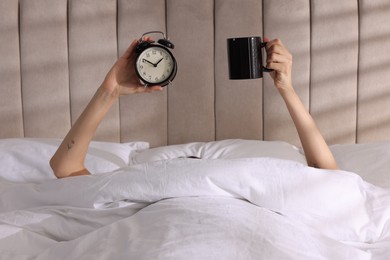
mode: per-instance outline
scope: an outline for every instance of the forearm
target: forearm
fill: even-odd
[[[145,88],[140,82],[135,72],[136,47],[139,41],[135,39],[125,52],[115,63],[106,76],[101,87],[96,92],[92,99],[71,129],[50,161],[50,163],[55,175],[59,178],[88,174],[90,173],[85,169],[84,162],[88,149],[90,143],[100,123],[111,107],[113,103],[117,100],[120,95],[128,95],[138,93],[149,93],[163,90],[162,86],[153,86]],[[145,40],[152,41],[147,36]]]
[[[102,86],[97,91],[83,112],[74,124],[66,136],[51,160],[50,163],[55,175],[59,178],[78,175],[88,174],[89,172],[85,169],[84,162],[90,142],[94,135],[98,126],[113,104],[117,99],[117,93],[111,93]]]
[[[326,169],[337,169],[338,167],[336,162],[327,144],[311,116],[292,87],[285,89],[279,89],[279,91],[286,104],[288,110],[295,125],[309,166]]]

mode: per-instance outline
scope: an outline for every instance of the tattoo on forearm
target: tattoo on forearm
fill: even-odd
[[[75,141],[74,140],[70,140],[72,141],[68,143],[67,146],[68,150],[70,150],[73,146],[75,143]]]

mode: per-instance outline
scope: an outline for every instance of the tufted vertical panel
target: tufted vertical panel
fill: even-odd
[[[356,138],[357,80],[358,54],[358,8],[356,0],[348,0],[344,1],[332,0],[328,1],[312,0],[312,55],[311,78],[311,112],[323,134],[325,138],[330,143],[354,143]]]
[[[213,10],[214,0],[201,0],[197,1],[185,0],[167,0],[167,30],[170,37],[176,44],[175,52],[178,64],[178,72],[173,86],[168,88],[168,140],[169,144],[183,143],[191,141],[210,141],[215,139],[214,100],[214,24]]]
[[[55,137],[65,135],[70,126],[68,76],[67,28],[67,0],[22,0],[20,3],[20,36],[22,87],[23,108],[25,137]]]
[[[167,88],[163,92],[159,93],[143,94],[120,97],[121,138],[121,142],[128,141],[138,141],[140,140],[149,141],[151,146],[159,146],[168,144],[167,137]],[[135,39],[139,39],[144,32],[159,30],[164,32],[166,31],[165,22],[165,0],[118,0],[118,31],[119,51],[120,55],[126,50],[131,42]],[[153,39],[157,40],[161,38],[161,34],[152,34]],[[174,43],[176,39],[171,39]]]
[[[293,56],[293,66],[292,79],[294,88],[297,93],[306,107],[309,108],[310,78],[310,2],[305,0],[295,0],[291,1],[275,0],[264,0],[264,35],[271,39],[280,38],[283,44],[286,46]],[[273,81],[267,74],[264,78],[264,140],[281,140],[295,144],[300,145],[299,139],[294,125],[283,101],[278,92],[274,86]]]
[[[227,38],[254,36],[262,36],[262,1],[250,0],[245,1],[225,0],[215,0],[215,79],[216,97],[215,102],[216,124],[216,139],[240,138],[247,139],[262,139],[263,135],[262,114],[262,79],[248,80],[229,80],[228,76],[227,49]]]
[[[390,135],[390,91],[389,80],[390,27],[389,22],[390,5],[387,0],[289,0],[202,0],[198,1],[184,0],[2,0],[0,7],[0,137],[64,137],[103,80],[108,70],[134,39],[151,30],[165,31],[176,46],[173,51],[178,61],[178,73],[173,85],[158,93],[122,97],[114,106],[98,129],[95,140],[119,141],[123,142],[141,140],[150,142],[152,146],[231,138],[281,140],[299,145],[299,140],[287,109],[266,72],[262,80],[230,81],[228,77],[226,38],[256,35],[281,39],[293,55],[293,84],[298,94],[313,116],[329,144],[388,140]]]
[[[69,0],[69,60],[70,72],[69,82],[70,84],[72,123],[74,123],[93,95],[104,79],[105,75],[117,59],[116,11],[116,0]],[[97,130],[95,140],[119,141],[119,106],[116,102]]]
[[[1,110],[0,119],[0,125],[5,127],[0,128],[0,138],[13,137],[23,137],[23,116],[22,111],[21,88],[20,67],[19,44],[18,11],[18,0],[8,0],[6,1],[0,1],[0,56],[2,61],[0,64],[0,78],[1,82],[0,87],[0,92],[2,96],[0,99],[0,106]]]
[[[390,140],[390,111],[389,107],[390,103],[390,24],[389,20],[390,6],[390,2],[386,0],[359,0],[360,18],[360,47],[359,64],[358,119],[357,137],[358,142],[365,142],[383,140]]]

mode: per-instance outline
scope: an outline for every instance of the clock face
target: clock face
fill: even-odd
[[[164,48],[157,46],[152,46],[141,52],[136,61],[136,69],[139,76],[143,81],[150,85],[157,85],[165,82],[171,79],[172,74],[174,73],[175,67],[175,61],[172,55],[169,51]]]

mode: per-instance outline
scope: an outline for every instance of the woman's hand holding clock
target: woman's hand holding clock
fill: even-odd
[[[145,88],[145,86],[140,83],[139,79],[136,74],[134,65],[136,56],[135,49],[138,43],[138,40],[134,40],[130,45],[126,51],[116,62],[107,74],[105,78],[101,87],[108,91],[112,95],[116,96],[147,92],[161,91],[163,88],[160,86],[154,86]],[[148,36],[145,40],[152,41]]]

